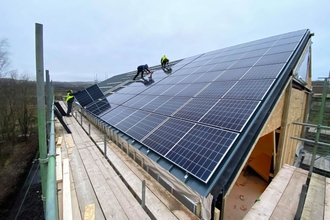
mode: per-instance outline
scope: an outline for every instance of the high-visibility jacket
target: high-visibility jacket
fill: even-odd
[[[163,60],[168,60],[168,59],[165,55],[161,58],[161,62],[165,61]]]
[[[67,93],[66,102],[73,101],[74,97],[70,92]]]

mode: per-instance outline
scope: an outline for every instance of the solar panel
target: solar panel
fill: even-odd
[[[175,117],[182,118],[180,119],[185,119],[191,121],[199,121],[202,117],[218,100],[216,99],[210,99],[196,98],[192,98],[186,105],[173,115]],[[203,106],[202,108],[200,107]]]
[[[275,79],[262,79],[260,80],[242,80],[240,81],[232,87],[224,97],[224,98],[231,99],[242,99],[249,100],[247,99],[254,100],[262,100],[264,96],[273,83]]]
[[[75,98],[79,103],[82,107],[84,107],[93,102],[98,100],[99,98],[104,97],[104,95],[98,86],[96,84],[86,89],[79,92],[75,95]]]
[[[86,90],[83,90],[79,92],[75,95],[75,98],[79,103],[82,107],[84,107],[93,102],[93,100]]]
[[[209,179],[224,157],[237,137],[239,133],[236,133],[206,126],[200,125],[196,125],[164,156],[180,167],[204,182],[208,182]]]
[[[93,100],[94,101],[104,96],[104,95],[100,89],[97,84],[96,84],[92,86],[86,89],[86,90],[90,95]]]
[[[149,133],[153,131],[156,127],[164,121],[165,121],[167,117],[165,116],[154,114],[150,114],[148,115],[142,119],[125,132],[127,133],[127,134],[137,140],[140,141]]]
[[[109,102],[104,98],[100,100],[93,103],[92,103],[85,108],[90,112],[90,113],[95,115],[99,115],[107,110],[109,110],[111,107]]]
[[[173,118],[170,118],[147,137],[141,142],[158,153],[164,156],[192,127],[194,124],[186,121]]]
[[[216,105],[211,108],[208,112],[199,122],[207,124],[213,126],[239,132],[243,129],[248,120],[252,115],[259,104],[259,101],[243,100],[230,100],[224,99],[219,101]]]

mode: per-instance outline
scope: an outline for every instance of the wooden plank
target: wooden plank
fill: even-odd
[[[112,190],[107,183],[104,177],[100,171],[98,167],[94,162],[94,160],[87,149],[85,148],[79,150],[80,155],[81,153],[82,160],[86,169],[91,182],[93,186],[94,190],[104,214],[107,219],[128,219],[125,212],[121,206]]]
[[[61,146],[62,145],[63,137],[61,136],[57,138],[56,142],[56,146]]]
[[[125,163],[121,160],[109,146],[109,144],[106,146],[108,146],[107,150],[108,154],[107,155],[109,159],[116,167],[116,168],[129,185],[135,192],[140,199],[141,199],[142,193],[142,181],[136,176],[132,170],[127,167]],[[157,219],[177,219],[171,211],[169,211],[162,201],[155,196],[152,191],[151,192],[147,186],[146,191],[146,205],[151,212],[155,217]],[[117,148],[119,151],[119,148],[115,146],[114,148]]]
[[[110,153],[115,153],[118,158],[137,176],[140,181],[146,180],[147,186],[157,198],[159,198],[166,207],[179,219],[198,219],[198,217],[179,201],[169,192],[162,186],[141,167],[126,154],[111,142],[108,142],[109,148],[111,149]],[[143,157],[141,162],[143,163]],[[117,167],[115,162],[114,165]]]
[[[249,212],[245,215],[244,219],[246,220],[255,219],[253,220],[269,219],[274,210],[278,203],[290,180],[295,170],[295,167],[291,166],[285,164],[278,174],[275,177],[260,197],[260,201],[257,201],[252,207]]]
[[[95,218],[98,220],[106,219],[105,218],[99,205],[98,200],[94,192],[94,190],[89,179],[84,166],[81,160],[81,158],[77,149],[75,148],[71,155],[69,155],[71,160],[70,163],[75,184],[75,188],[77,193],[78,202],[81,213],[81,216],[83,216],[83,211],[85,207],[89,204],[94,203],[95,205]]]
[[[86,206],[85,209],[84,214],[84,218],[82,219],[87,220],[95,220],[95,204],[90,204]]]
[[[74,220],[78,219],[82,219],[79,207],[78,200],[75,187],[74,181],[71,170],[70,170],[71,190],[71,196],[72,208],[72,212],[73,218]]]
[[[219,220],[220,218],[220,210],[216,208],[214,210],[214,215],[213,220]]]
[[[96,164],[102,173],[112,191],[114,192],[115,196],[126,213],[129,219],[150,219],[149,217],[138,202],[133,195],[129,190],[121,179],[113,169],[108,162],[100,153],[95,147],[89,147],[88,149],[94,160]]]
[[[325,200],[324,216],[324,219],[330,219],[330,178],[326,178],[326,185],[325,189],[326,187]]]
[[[61,148],[56,148],[56,156],[57,154],[56,159],[56,179],[57,183],[61,182],[63,181],[62,168],[62,152]]]
[[[304,170],[297,168],[294,173],[291,179],[275,209],[272,215],[271,214],[271,219],[294,219],[297,210],[301,192],[302,186],[302,185],[306,183],[308,172]]]
[[[308,189],[306,198],[302,214],[301,219],[307,219],[305,220],[314,219],[323,219],[324,210],[325,194],[325,185],[326,181],[325,177],[314,173],[313,172]]]
[[[63,183],[62,182],[58,182],[60,183],[57,183],[57,189],[58,205],[58,212],[59,220],[63,220],[63,185],[62,187]]]
[[[72,139],[71,135],[67,134],[66,136],[65,134],[65,140],[68,147],[74,147],[75,145]]]
[[[70,180],[69,161],[68,159],[64,159],[63,162],[63,220],[72,220],[72,212],[71,195]]]

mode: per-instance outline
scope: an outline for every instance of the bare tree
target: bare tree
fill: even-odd
[[[3,39],[1,40],[0,41],[0,78],[3,78],[5,75],[6,77],[7,69],[10,63],[9,59],[8,48],[8,43],[7,39]]]

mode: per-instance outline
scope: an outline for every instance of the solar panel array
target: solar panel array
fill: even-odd
[[[94,85],[88,88],[78,92],[75,96],[75,98],[79,103],[79,104],[87,110],[92,114],[97,116],[101,114],[103,112],[110,109],[111,106],[109,101],[104,97],[104,95],[98,86],[99,85]]]
[[[172,75],[167,75],[160,71],[156,71],[153,75],[155,83],[149,86],[145,86],[141,83],[134,83],[105,98],[111,104],[111,108],[99,115],[101,119],[141,143],[152,151],[179,167],[189,174],[206,183],[208,182],[217,168],[221,163],[254,114],[265,98],[302,39],[307,30],[302,30],[272,37],[214,51],[187,58],[172,67]]]

